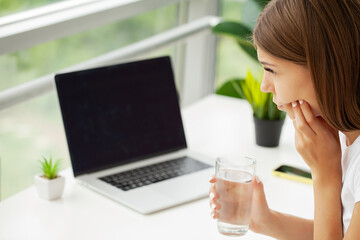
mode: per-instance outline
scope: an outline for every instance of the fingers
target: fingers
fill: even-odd
[[[219,215],[217,211],[218,210],[220,209],[220,205],[217,202],[218,196],[216,193],[215,185],[216,179],[214,175],[210,178],[209,183],[210,181],[211,185],[209,191],[210,207],[212,211],[211,212],[211,217],[214,219],[218,218]]]
[[[315,133],[316,134],[320,132],[323,128],[323,126],[319,120],[314,114],[310,106],[306,101],[300,100],[299,99],[300,108],[307,123]]]
[[[309,105],[306,101],[302,100],[299,100],[298,102],[301,110],[304,116],[304,117],[309,124],[313,124],[315,119],[316,119],[316,118],[311,109]]]
[[[218,197],[217,192],[216,194],[215,184],[211,184],[209,192],[209,195],[210,201],[215,203],[215,202]]]
[[[256,195],[258,191],[259,192],[260,189],[260,192],[263,192],[263,185],[258,176],[255,175],[253,178],[252,182],[252,186],[254,190],[254,192]]]
[[[218,211],[220,208],[220,206],[216,201],[218,197],[215,192],[210,192],[209,196],[210,200],[210,207],[212,211],[211,210],[211,215],[213,219],[214,219],[218,218],[219,215]]]
[[[214,211],[211,212],[211,216],[214,220],[215,219],[219,218],[219,216],[218,212]]]
[[[261,208],[268,209],[268,207],[264,191],[264,187],[263,184],[258,177],[259,176],[254,176],[253,181],[253,204],[254,202],[256,206],[261,206]]]
[[[308,123],[305,117],[299,102],[297,101],[292,103],[293,110],[295,118],[293,121],[293,122],[295,129],[299,131],[305,135],[309,137],[312,137],[317,134],[314,131]],[[311,118],[311,113],[313,116],[312,112],[307,111],[308,118]],[[301,105],[304,105],[303,101]]]
[[[217,202],[214,200],[212,201],[210,201],[211,215],[212,218],[215,219],[219,217],[219,215],[218,210],[220,209],[220,205],[215,203]]]
[[[258,184],[262,183],[261,182],[258,176],[254,175],[252,179],[253,186],[254,185],[256,185],[252,187],[256,187]]]
[[[216,182],[216,178],[215,175],[212,175],[209,181],[211,183],[215,183]]]
[[[209,195],[210,201],[211,201],[215,200],[217,196],[215,186],[216,179],[215,175],[212,175],[209,181],[211,183],[209,191]]]

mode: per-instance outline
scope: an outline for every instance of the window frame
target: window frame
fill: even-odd
[[[130,18],[155,9],[168,5],[180,2],[182,0],[93,0],[81,1],[82,4],[77,4],[63,5],[70,0],[62,2],[50,4],[36,9],[30,10],[0,18],[0,41],[0,55],[10,53],[28,48],[36,45],[42,43],[58,39],[100,26],[114,22]],[[49,11],[46,15],[44,11]]]
[[[190,23],[202,17],[212,15],[219,16],[220,0],[81,0],[68,5],[70,0],[67,0],[20,13],[14,14],[13,21],[7,20],[6,24],[0,25],[0,55],[7,54],[34,46],[38,44],[61,38],[103,25],[130,18],[170,4],[179,4],[178,24]],[[199,36],[190,36],[186,34],[179,38],[188,38],[184,47],[180,47],[175,62],[181,84],[180,89],[183,93],[181,105],[186,106],[213,92],[215,88],[216,38],[210,34],[211,26],[220,20],[216,18],[208,22],[206,34]],[[16,104],[27,101],[53,90],[53,74],[49,74],[22,84],[0,92],[0,111]],[[74,70],[86,67],[94,67],[105,64],[99,61],[101,56],[60,71]],[[0,18],[0,22],[5,18],[9,19],[12,15]],[[88,63],[98,60],[97,65]],[[44,13],[44,9],[48,9],[49,13]],[[175,39],[172,43],[177,43]],[[193,52],[196,52],[195,58]],[[126,51],[127,47],[122,50]]]
[[[86,61],[56,72],[72,71],[79,69],[111,64],[129,60],[135,57],[145,57],[151,52],[163,47],[176,46],[176,53],[173,60],[173,66],[177,71],[177,75],[180,82],[181,102],[182,107],[186,106],[213,92],[215,87],[215,73],[216,39],[211,33],[211,27],[219,21],[218,17],[219,12],[220,0],[87,0],[73,1],[69,0],[52,4],[0,18],[0,55],[10,54],[39,44],[58,39],[100,26],[127,19],[170,4],[179,4],[178,21],[178,26],[173,29],[167,31]],[[54,90],[54,72],[36,79],[30,79],[25,83],[0,91],[0,111],[10,108],[17,104],[29,101],[37,97]],[[61,18],[55,18],[60,15],[68,15]],[[93,7],[102,5],[102,8]]]
[[[21,11],[3,16],[0,19],[0,26],[3,26],[23,21],[37,17],[38,17],[51,14],[55,12],[59,12],[64,10],[67,9],[82,5],[90,2],[99,1],[97,0],[62,0],[62,1],[37,7],[32,9],[26,10]]]

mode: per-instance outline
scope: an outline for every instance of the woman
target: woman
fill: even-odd
[[[278,108],[287,112],[294,124],[296,149],[312,171],[315,205],[314,220],[307,220],[273,211],[268,208],[262,184],[257,177],[253,184],[254,192],[250,227],[253,231],[281,239],[359,239],[360,233],[360,95],[360,0],[272,0],[259,16],[253,35],[254,43],[257,48],[259,61],[264,67],[265,72],[261,87],[262,92],[272,92]],[[218,196],[214,185],[216,178],[211,179],[210,199],[214,218],[218,217],[216,200]]]

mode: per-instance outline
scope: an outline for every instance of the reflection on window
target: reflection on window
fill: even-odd
[[[89,59],[175,27],[177,23],[177,5],[171,5],[128,20],[109,25],[59,40],[43,44],[21,52],[0,56],[0,91],[44,75]],[[61,116],[55,92],[53,92],[6,110],[0,111],[0,148],[1,168],[0,179],[1,199],[4,199],[33,184],[33,176],[40,171],[38,159],[51,154],[54,158],[63,158],[61,169],[67,168],[70,164]],[[175,48],[167,48],[145,57],[151,57],[163,55],[170,55],[174,58]]]

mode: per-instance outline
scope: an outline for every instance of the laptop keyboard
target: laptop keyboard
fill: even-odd
[[[183,157],[181,158],[175,159],[151,165],[107,176],[99,178],[99,179],[125,191],[126,191],[140,187],[169,179],[201,170],[211,167],[210,165],[204,163],[194,159],[187,157]]]

